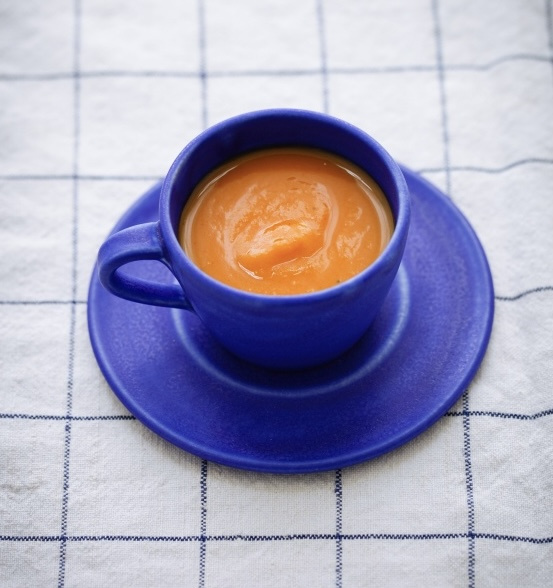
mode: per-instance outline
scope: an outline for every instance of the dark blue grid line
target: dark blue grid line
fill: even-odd
[[[0,174],[0,181],[72,181],[76,180],[85,181],[148,181],[157,182],[162,180],[163,176],[153,175],[102,175],[98,174],[94,175],[80,174],[82,175],[66,174],[39,174],[35,175],[31,174]]]
[[[319,44],[319,54],[321,71],[322,111],[328,115],[329,109],[328,59],[327,52],[326,34],[325,21],[325,16],[323,0],[316,0],[315,6],[316,12],[316,20]],[[335,529],[336,533],[335,546],[335,588],[342,588],[343,574],[343,549],[341,536],[342,532],[342,504],[343,500],[342,485],[342,470],[338,468],[335,472],[334,486],[335,498]]]
[[[183,70],[115,70],[80,71],[76,74],[72,72],[22,73],[0,73],[0,82],[68,81],[77,76],[82,79],[123,78],[173,78],[192,79],[204,76],[212,78],[257,77],[279,77],[318,76],[323,73],[321,69],[315,68],[296,68],[289,69],[213,70],[209,71]],[[363,66],[349,67],[339,66],[326,68],[326,74],[331,75],[369,75],[407,73],[432,73],[438,70],[439,66],[431,64],[408,64],[393,66]],[[443,64],[443,71],[470,72],[483,72],[491,70],[499,66],[519,61],[542,63],[551,63],[551,57],[546,55],[523,53],[503,55],[486,63],[479,64],[471,63]]]
[[[519,300],[524,297],[529,295],[544,292],[548,292],[553,291],[553,286],[541,286],[531,289],[527,290],[515,295],[511,296],[495,296],[495,299],[499,301],[515,301]]]
[[[467,502],[468,528],[468,552],[467,573],[468,571],[469,588],[474,588],[475,584],[475,537],[474,539],[475,527],[474,490],[473,485],[471,455],[470,421],[468,391],[463,394],[463,442],[465,466],[465,474]]]
[[[207,490],[208,462],[202,459],[201,466],[200,491],[200,504],[201,508],[200,519],[200,548],[199,571],[199,588],[205,588],[205,575],[206,553],[207,545],[206,541],[207,535]]]
[[[208,124],[207,101],[207,79],[206,66],[207,60],[206,47],[206,41],[205,6],[203,0],[198,0],[197,6],[198,14],[198,28],[199,60],[199,75],[201,83],[201,106],[202,104],[201,118],[202,128],[206,128]]]
[[[80,0],[73,0],[73,69],[75,74],[73,88],[73,123],[74,127],[73,150],[73,174],[72,209],[72,266],[71,270],[72,288],[72,300],[77,299],[78,263],[78,245],[79,183],[77,179],[79,167],[80,133],[80,93],[81,89],[79,73],[80,59],[81,8]],[[66,539],[68,526],[69,500],[70,466],[72,419],[67,417],[65,424],[64,454],[63,463],[63,481],[61,515],[61,534],[59,550],[58,579],[58,588],[63,588],[65,584],[66,557],[67,543]],[[67,388],[66,415],[70,417],[72,413],[74,381],[76,317],[76,305],[72,303],[71,307]]]
[[[431,6],[434,23],[434,31],[436,50],[436,61],[438,68],[438,82],[441,116],[442,138],[445,173],[445,187],[446,195],[451,197],[451,181],[448,108],[445,72],[444,67],[443,46],[439,0],[432,0]],[[474,588],[475,560],[475,541],[473,535],[475,530],[474,509],[474,500],[472,476],[470,436],[470,416],[466,413],[468,409],[468,391],[465,391],[463,397],[463,441],[465,464],[465,471],[468,523],[468,547],[467,570],[469,588]]]
[[[353,75],[377,75],[411,73],[434,73],[442,69],[446,72],[450,71],[459,72],[487,72],[503,65],[520,61],[527,61],[539,63],[549,63],[552,59],[545,55],[522,53],[505,55],[482,64],[470,63],[446,64],[439,65],[429,64],[417,64],[374,66],[327,66],[325,70],[328,75],[348,76]],[[323,69],[313,68],[299,68],[294,69],[216,70],[211,70],[207,73],[208,77],[219,78],[246,77],[263,77],[314,76],[321,75]]]
[[[449,168],[450,172],[471,172],[493,174],[501,174],[511,170],[514,168],[525,165],[538,164],[553,165],[553,159],[545,158],[523,158],[525,159],[518,160],[497,168],[487,168],[480,166],[461,166],[451,165]],[[416,170],[418,174],[431,173],[441,173],[445,171],[445,168],[439,167],[433,168],[420,168]]]
[[[443,68],[444,72],[485,72],[494,69],[499,66],[519,61],[531,61],[539,63],[549,63],[550,57],[533,54],[524,54],[520,53],[505,55],[489,62],[480,64],[473,63],[443,64]],[[430,64],[426,65],[371,66],[351,67],[329,67],[329,73],[335,75],[357,75],[380,74],[409,73],[432,73],[437,71],[439,66]]]
[[[57,305],[86,305],[88,300],[57,300],[53,299],[51,300],[0,300],[0,306],[24,306]],[[553,292],[553,286],[545,285],[532,288],[511,296],[507,296],[497,295],[494,297],[496,301],[507,302],[513,302],[532,294],[535,294],[545,292]]]
[[[81,416],[69,414],[65,415],[30,414],[24,413],[0,413],[0,419],[5,420],[29,420],[52,421],[124,421],[130,421],[137,420],[135,416],[131,415],[87,415]]]
[[[119,78],[140,79],[148,78],[191,79],[204,78],[225,79],[252,77],[314,77],[322,75],[321,68],[306,68],[304,69],[280,69],[224,70],[220,71],[216,70],[179,71],[171,71],[161,70],[151,71],[145,70],[129,71],[119,70],[83,72],[79,74],[79,79],[115,79]],[[73,79],[75,75],[68,72],[53,72],[42,74],[8,73],[0,74],[0,82],[10,82],[19,83],[46,81],[67,81]],[[352,73],[390,73],[383,70],[377,70],[373,71],[369,68],[365,71],[352,70]],[[415,71],[420,71],[424,66],[420,66],[413,66]],[[337,73],[347,73],[347,71],[337,70]],[[204,43],[200,38],[199,43]]]
[[[449,197],[451,193],[450,161],[449,150],[449,127],[447,107],[447,99],[445,81],[442,35],[440,17],[439,0],[432,0],[432,12],[434,23],[434,30],[437,70],[441,120],[444,166],[446,177],[446,193]]]
[[[283,535],[252,535],[244,534],[222,535],[121,535],[70,535],[63,537],[64,541],[71,542],[202,542],[275,542],[298,541],[336,541],[337,537],[335,533],[296,533]],[[344,541],[430,541],[468,539],[469,532],[452,532],[450,533],[355,533],[343,534],[339,537]],[[472,535],[474,539],[513,543],[523,543],[537,545],[546,545],[553,544],[553,536],[543,537],[532,537],[515,535],[480,532]],[[62,539],[59,535],[0,535],[0,542],[56,542]]]
[[[316,17],[319,42],[319,52],[321,67],[320,71],[322,86],[323,112],[328,113],[329,109],[328,71],[326,40],[325,18],[324,13],[323,0],[316,0]]]
[[[88,301],[82,300],[18,300],[0,300],[0,305],[11,306],[30,306],[53,305],[86,305]]]
[[[68,420],[77,421],[128,421],[137,420],[135,416],[131,415],[63,415],[40,414],[18,413],[0,413],[0,420],[41,420],[46,421],[53,420],[64,421]],[[553,408],[529,414],[521,413],[513,413],[497,411],[470,410],[454,411],[449,411],[444,414],[445,417],[486,417],[526,421],[538,420],[553,415]],[[341,487],[336,484],[340,479],[337,473],[335,488],[337,495],[337,505],[341,505]],[[341,517],[341,513],[337,511],[337,517]]]
[[[545,0],[546,25],[547,31],[548,42],[549,56],[549,60],[552,66],[551,71],[553,76],[553,13],[552,0]]]
[[[81,79],[124,78],[197,78],[199,74],[193,70],[188,71],[164,70],[99,70],[95,71],[81,71],[77,73],[70,72],[24,73],[0,73],[0,82],[18,82],[63,81],[71,80],[77,77]]]
[[[334,488],[336,499],[336,572],[336,583],[335,581],[336,588],[342,588],[343,570],[343,556],[342,533],[343,490],[342,477],[342,470],[338,469],[335,473],[335,488]]]
[[[208,81],[206,73],[207,57],[206,21],[205,6],[204,0],[197,0],[198,22],[199,68],[200,72],[201,112],[201,123],[202,129],[207,129],[209,119],[208,108]],[[199,588],[205,588],[206,567],[207,555],[207,545],[206,541],[207,531],[208,467],[208,463],[205,459],[201,461],[200,474],[200,526],[199,567],[198,584]]]
[[[485,417],[498,418],[512,420],[531,421],[536,420],[553,415],[553,408],[531,414],[511,413],[495,411],[469,410],[468,409],[461,411],[452,411],[448,412],[443,416],[454,417]]]
[[[81,174],[76,176],[72,174],[0,174],[0,181],[73,181],[76,179],[82,181],[145,181],[158,182],[162,180],[164,176],[152,175],[132,175]],[[492,174],[501,174],[520,166],[536,164],[553,165],[553,159],[543,158],[526,158],[509,163],[499,168],[488,168],[480,166],[460,166],[450,165],[449,168],[439,167],[418,168],[413,171],[420,174],[442,173],[447,171],[448,168],[450,172],[470,172]]]

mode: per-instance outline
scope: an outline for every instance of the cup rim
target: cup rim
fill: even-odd
[[[398,249],[402,249],[406,241],[410,220],[410,197],[406,181],[399,165],[382,145],[362,129],[342,119],[320,112],[302,109],[278,108],[252,111],[233,116],[218,122],[204,130],[185,146],[175,159],[162,183],[159,207],[159,217],[161,229],[161,236],[169,252],[169,260],[187,268],[187,272],[225,293],[225,295],[238,296],[253,303],[261,301],[273,304],[297,302],[313,302],[335,296],[341,296],[350,291],[356,290],[359,286],[394,261]],[[375,261],[344,282],[311,292],[273,295],[239,289],[214,278],[202,270],[186,255],[179,242],[171,223],[170,204],[173,193],[172,187],[184,160],[200,145],[222,132],[229,126],[236,126],[257,119],[284,118],[301,120],[305,118],[338,128],[357,137],[367,144],[386,166],[390,174],[397,192],[398,208],[393,232],[390,240]]]

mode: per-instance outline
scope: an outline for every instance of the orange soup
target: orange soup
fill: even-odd
[[[202,270],[214,278],[238,289],[270,295],[285,295],[311,292],[331,287],[354,276],[373,262],[389,242],[393,229],[392,213],[384,195],[376,182],[360,169],[345,160],[325,152],[301,148],[281,148],[257,151],[229,162],[209,174],[196,188],[183,210],[179,231],[179,240],[188,257]]]

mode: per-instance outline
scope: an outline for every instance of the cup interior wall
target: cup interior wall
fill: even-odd
[[[340,121],[333,121],[316,117],[308,118],[289,115],[258,117],[245,115],[232,122],[224,122],[209,129],[188,145],[181,153],[167,176],[169,204],[169,220],[176,240],[182,211],[195,186],[209,173],[226,162],[246,153],[262,149],[293,146],[320,149],[337,155],[353,163],[368,173],[380,186],[389,202],[396,226],[400,212],[400,193],[396,178],[390,168],[390,164],[395,165],[382,147],[371,138],[355,128]]]

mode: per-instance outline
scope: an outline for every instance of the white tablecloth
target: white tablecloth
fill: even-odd
[[[0,585],[8,587],[316,587],[542,587],[553,585],[553,21],[551,0],[435,0],[347,1],[102,0],[0,1]],[[203,128],[233,114],[266,107],[298,107],[327,112],[350,121],[376,137],[394,157],[447,192],[473,225],[488,255],[496,292],[495,320],[489,348],[479,372],[459,402],[429,430],[405,446],[372,461],[338,471],[303,475],[276,475],[245,472],[202,461],[158,438],[124,409],[106,383],[91,351],[86,322],[88,284],[98,247],[120,215],[167,170],[178,151]]]

